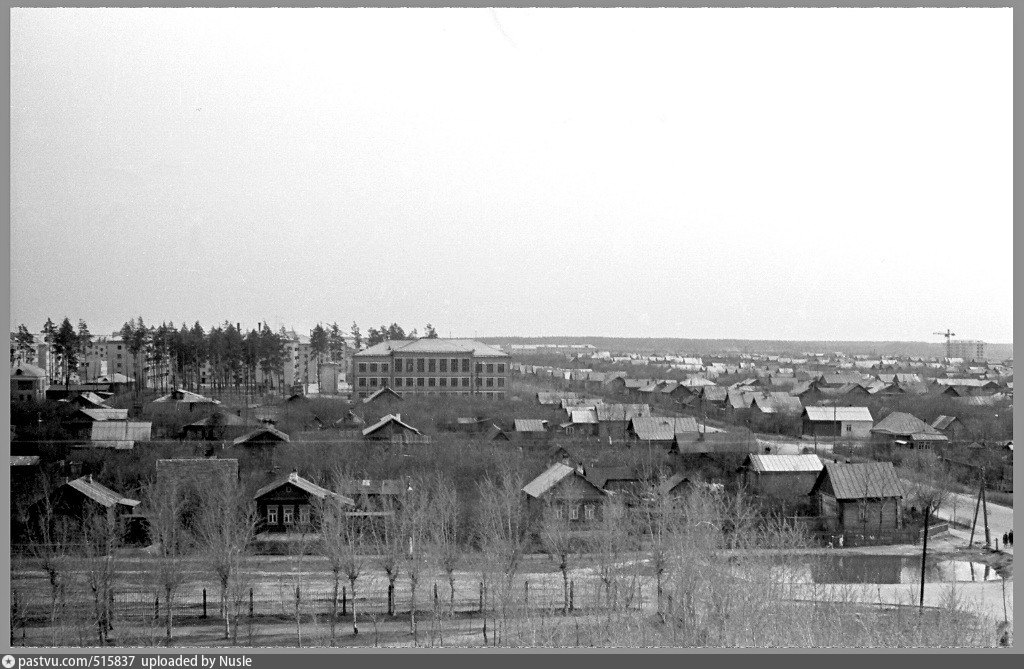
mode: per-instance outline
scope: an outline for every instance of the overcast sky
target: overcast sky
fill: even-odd
[[[668,336],[714,338],[942,341],[931,333],[951,327],[960,337],[1012,342],[1012,9],[789,10],[193,10],[11,10],[11,326],[84,318],[94,333],[115,330],[127,319],[284,324],[302,331],[321,321],[368,327],[395,321],[409,329],[433,322],[443,336],[526,335]]]

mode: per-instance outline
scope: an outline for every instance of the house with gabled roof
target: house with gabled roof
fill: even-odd
[[[605,404],[596,407],[598,422],[598,435],[601,441],[621,441],[627,439],[627,428],[631,418],[651,415],[651,407],[647,404]]]
[[[320,510],[323,504],[336,504],[345,508],[352,508],[356,505],[353,499],[322,487],[293,471],[285,477],[276,480],[260,488],[253,496],[256,505],[260,531],[273,533],[290,532],[317,532],[320,521]]]
[[[898,446],[911,448],[930,447],[947,443],[949,439],[939,431],[911,414],[903,412],[892,412],[880,421],[871,429],[872,441],[880,445]]]
[[[602,512],[608,493],[586,478],[581,467],[574,467],[558,462],[551,465],[522,488],[532,523],[537,524],[549,513],[573,526],[581,528],[598,522],[602,517]]]
[[[369,441],[387,441],[391,443],[404,443],[426,444],[430,443],[430,437],[414,427],[401,420],[401,415],[396,413],[385,416],[374,424],[362,430],[362,438]]]
[[[700,429],[696,420],[693,416],[681,417],[644,416],[632,418],[627,429],[627,434],[632,440],[646,442],[653,445],[659,445],[667,447],[671,446],[676,434],[690,432],[695,433]]]
[[[960,419],[954,416],[940,415],[930,425],[944,435],[951,442],[960,442],[970,439],[970,434],[968,429]]]
[[[844,407],[836,405],[832,406],[805,406],[802,416],[802,431],[804,436],[814,436],[818,438],[835,439],[869,439],[874,422],[869,409],[865,407]]]
[[[394,390],[389,386],[384,386],[361,400],[362,405],[367,406],[390,406],[395,403],[403,401],[402,395]]]
[[[753,493],[778,498],[792,498],[801,497],[806,498],[814,484],[823,466],[821,459],[815,454],[793,455],[779,455],[750,453],[740,467],[742,483]]]
[[[93,519],[103,519],[108,529],[123,537],[128,529],[127,524],[128,518],[134,514],[140,502],[125,496],[107,487],[94,479],[91,474],[66,482],[59,486],[47,497],[41,499],[31,506],[28,515],[35,527],[39,527],[39,522],[47,518],[60,517],[79,523],[89,522]]]
[[[902,526],[902,507],[903,491],[895,469],[891,462],[848,463],[825,463],[809,493],[827,531],[836,533],[862,535],[862,540],[877,543],[888,543],[893,540],[893,536]]]
[[[803,410],[803,406],[799,398],[791,396],[788,392],[778,391],[754,393],[750,400],[750,424],[755,429],[763,429],[771,427],[779,427],[780,422],[798,421]]]

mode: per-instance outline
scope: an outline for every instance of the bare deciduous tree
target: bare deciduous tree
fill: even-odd
[[[197,525],[197,542],[202,556],[216,577],[220,588],[220,610],[223,621],[223,639],[230,638],[230,622],[234,587],[256,531],[256,520],[255,509],[240,487],[232,483],[228,485],[215,485],[205,488],[201,513]]]

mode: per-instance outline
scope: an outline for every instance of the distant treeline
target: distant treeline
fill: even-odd
[[[832,354],[838,351],[852,355],[938,357],[945,356],[945,343],[902,341],[822,341],[665,338],[636,338],[577,336],[519,337],[508,336],[504,337],[481,337],[480,341],[490,344],[553,344],[557,345],[590,344],[602,350],[643,353],[689,353],[703,355],[724,352],[774,354],[816,352]],[[1013,344],[986,343],[986,357],[991,360],[1003,360],[1013,358]]]

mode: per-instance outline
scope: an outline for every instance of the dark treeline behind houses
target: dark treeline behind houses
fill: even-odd
[[[167,322],[149,326],[141,316],[124,323],[118,333],[133,361],[135,379],[144,379],[148,368],[166,365],[170,373],[169,386],[198,389],[202,370],[208,363],[211,376],[207,384],[214,391],[253,385],[259,370],[266,381],[281,374],[286,362],[286,344],[293,335],[283,327],[275,333],[265,322],[246,332],[237,324],[227,320],[206,330],[197,320],[191,327],[184,323],[179,327]],[[308,336],[313,355],[330,359],[340,359],[348,346],[357,350],[389,340],[439,337],[435,329],[429,322],[420,336],[415,328],[408,332],[396,323],[368,329],[365,337],[355,322],[346,333],[335,322],[326,327],[318,323]],[[49,317],[42,329],[42,341],[49,345],[56,369],[60,370],[63,383],[68,387],[79,364],[85,361],[87,348],[94,337],[84,320],[79,320],[77,330],[69,317],[65,317],[58,327]],[[21,353],[32,363],[37,337],[22,323],[13,335],[12,364],[16,353]],[[263,382],[264,390],[272,387],[272,382]]]

